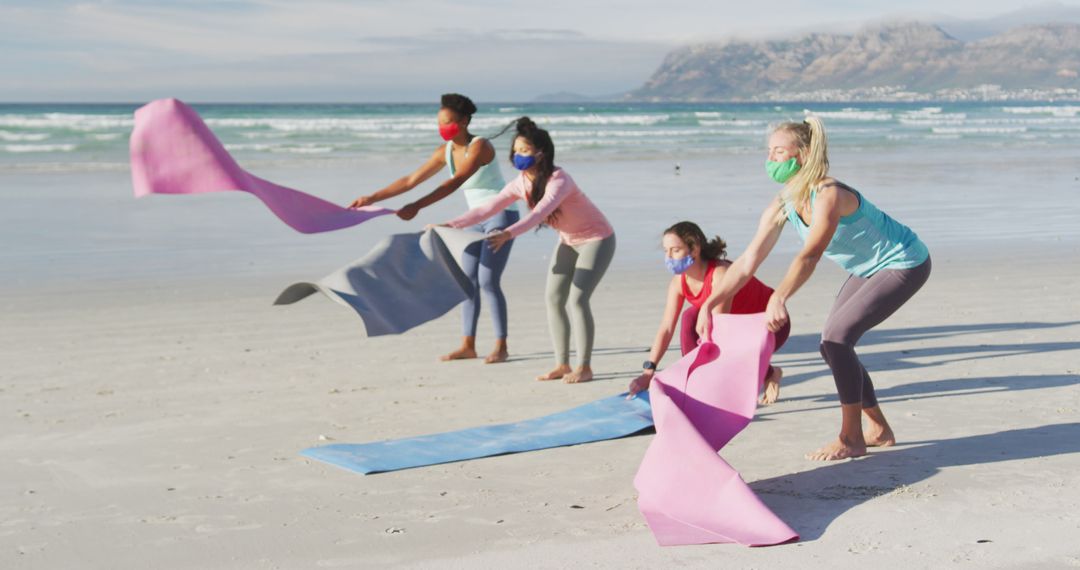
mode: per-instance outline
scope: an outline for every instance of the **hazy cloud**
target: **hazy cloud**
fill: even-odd
[[[544,93],[567,91],[597,95],[635,89],[653,72],[669,49],[681,44],[733,36],[752,37],[787,35],[817,29],[843,32],[871,19],[901,17],[990,19],[1024,4],[987,0],[909,0],[899,14],[893,4],[848,0],[774,0],[765,11],[758,6],[676,0],[661,3],[625,0],[523,2],[519,1],[473,0],[450,3],[432,0],[308,1],[251,0],[226,2],[121,0],[70,2],[43,2],[15,0],[0,6],[0,98],[7,100],[139,100],[172,94],[193,100],[318,101],[429,100],[434,93],[457,88],[483,100],[523,100]],[[1077,6],[1054,4],[1039,8],[1051,14]]]

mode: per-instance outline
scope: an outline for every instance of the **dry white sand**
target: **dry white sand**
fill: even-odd
[[[594,299],[598,325],[595,383],[573,386],[532,380],[552,364],[541,297],[544,267],[519,265],[509,279],[512,362],[500,365],[435,361],[458,342],[458,312],[399,337],[366,339],[356,316],[320,297],[284,309],[269,306],[282,280],[135,282],[6,291],[0,303],[0,494],[0,568],[316,568],[320,567],[873,568],[1080,567],[1080,303],[1075,298],[1080,274],[1076,248],[974,261],[937,253],[932,281],[904,309],[864,339],[861,351],[901,444],[859,460],[827,464],[808,462],[801,455],[835,436],[840,421],[832,380],[816,351],[817,333],[843,276],[834,267],[823,267],[792,302],[793,338],[775,360],[787,370],[780,403],[759,410],[759,417],[722,452],[766,502],[803,537],[795,544],[753,549],[735,545],[659,548],[636,508],[632,478],[651,435],[362,477],[301,457],[299,450],[326,442],[365,442],[531,418],[620,392],[635,373],[655,330],[665,277],[659,264],[649,272],[616,266]],[[487,314],[481,318],[481,351],[489,348]],[[783,266],[773,263],[762,277],[775,284]]]
[[[298,237],[245,195],[131,199],[127,172],[0,176],[0,438],[0,568],[316,568],[320,567],[887,568],[1080,567],[1080,300],[1080,227],[1075,222],[1075,152],[1055,147],[1030,152],[968,152],[959,158],[922,152],[839,152],[832,158],[848,182],[867,189],[874,202],[917,230],[933,251],[935,271],[924,291],[862,342],[861,350],[901,444],[855,461],[818,465],[801,457],[834,436],[840,422],[834,387],[816,349],[818,332],[844,276],[827,262],[792,302],[793,338],[775,359],[787,372],[780,402],[768,408],[722,452],[767,503],[803,537],[799,543],[759,549],[728,545],[659,549],[637,511],[632,479],[651,435],[364,477],[298,456],[300,449],[329,442],[367,442],[532,418],[619,393],[636,373],[654,333],[666,280],[655,241],[662,228],[686,214],[726,237],[736,253],[749,238],[764,195],[760,162],[739,155],[683,162],[683,175],[674,179],[663,161],[576,163],[570,169],[620,232],[616,263],[594,299],[598,328],[595,383],[573,386],[532,380],[552,365],[542,299],[545,257],[554,238],[549,231],[517,241],[507,274],[513,361],[500,365],[436,362],[460,340],[457,312],[398,337],[367,339],[356,316],[321,297],[283,308],[269,305],[281,288],[295,279],[318,277],[354,257],[385,232],[415,229],[395,221],[378,221],[344,232]],[[415,164],[258,172],[346,203],[364,180],[391,180]],[[785,235],[760,277],[775,285],[798,241]],[[446,199],[417,224],[459,214],[461,202]],[[480,326],[480,350],[491,347],[487,314]]]

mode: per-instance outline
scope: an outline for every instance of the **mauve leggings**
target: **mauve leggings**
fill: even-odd
[[[889,317],[916,293],[926,282],[931,272],[931,261],[928,256],[926,261],[912,269],[882,269],[867,279],[851,275],[841,289],[827,318],[820,344],[820,352],[832,371],[841,404],[861,404],[864,409],[876,406],[877,402],[871,378],[855,352],[855,345],[863,334]]]

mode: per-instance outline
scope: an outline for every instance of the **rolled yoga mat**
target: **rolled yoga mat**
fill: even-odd
[[[483,233],[439,227],[425,232],[391,235],[380,242],[363,257],[314,282],[301,282],[290,285],[275,300],[274,305],[292,304],[317,292],[355,311],[362,318],[368,336],[397,334],[439,317],[472,295],[473,285],[462,269],[464,250],[468,245],[485,237]]]
[[[349,227],[394,211],[385,208],[369,207],[350,209],[293,189],[278,185],[248,173],[240,167],[193,109],[177,99],[162,99],[151,102],[135,111],[135,124],[130,140],[130,158],[135,197],[151,194],[195,194],[225,191],[244,191],[256,196],[280,219],[295,230],[304,233],[318,233]]]
[[[649,389],[657,434],[647,450],[634,480],[639,495],[638,506],[659,544],[663,546],[731,542],[753,546],[773,545],[797,539],[798,535],[764,505],[742,479],[736,470],[720,457],[718,452],[751,421],[756,408],[758,393],[768,368],[775,339],[766,327],[764,313],[745,315],[715,315],[711,341],[702,344],[671,366],[656,374]]]

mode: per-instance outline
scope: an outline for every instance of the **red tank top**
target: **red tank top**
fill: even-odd
[[[768,301],[774,291],[755,277],[751,277],[749,281],[737,292],[732,301],[731,314],[750,314],[763,312],[767,307]],[[716,261],[710,261],[704,279],[703,286],[695,296],[690,290],[684,273],[681,277],[682,293],[685,299],[699,310],[711,294],[713,273],[718,264]]]
[[[699,310],[711,294],[712,278],[715,269],[717,265],[717,261],[710,261],[703,279],[703,283],[702,287],[696,295],[691,293],[687,281],[685,273],[681,275],[681,279],[682,293],[685,299]]]

